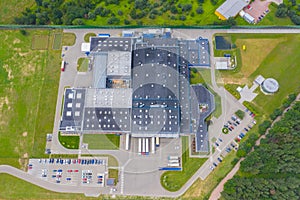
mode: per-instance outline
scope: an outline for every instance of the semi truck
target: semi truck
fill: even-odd
[[[128,151],[130,147],[130,134],[126,134],[126,150]]]

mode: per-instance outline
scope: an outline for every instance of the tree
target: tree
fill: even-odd
[[[182,7],[182,12],[188,12],[192,10],[192,4],[184,4]]]
[[[131,22],[127,19],[124,19],[124,23],[125,25],[129,25],[130,23]]]
[[[123,15],[123,11],[122,10],[118,10],[118,15],[121,16]]]
[[[281,115],[283,111],[281,109],[277,108],[277,110],[276,108],[270,116],[271,120],[275,120],[277,117]]]
[[[204,11],[202,7],[203,6],[199,6],[196,10],[197,14],[202,14]]]
[[[234,17],[229,17],[225,22],[225,24],[231,26],[235,26],[237,24]]]
[[[20,32],[22,35],[27,36],[28,34],[28,32],[26,30],[22,29],[21,28]]]
[[[185,19],[187,18],[183,15],[181,15],[179,19],[183,21],[187,20]]]
[[[108,19],[107,23],[111,25],[114,24],[119,24],[120,20],[120,19],[116,17],[112,17]]]
[[[237,116],[238,117],[241,119],[243,119],[245,115],[245,113],[241,110],[236,111],[235,113]]]
[[[218,0],[210,0],[213,5],[216,5],[218,2]]]
[[[83,25],[84,23],[82,19],[78,18],[77,18],[73,20],[72,23],[74,25]]]
[[[271,126],[271,121],[267,120],[265,120],[261,125],[260,123],[259,128],[258,131],[260,135],[261,133],[261,135],[265,133],[267,129]]]

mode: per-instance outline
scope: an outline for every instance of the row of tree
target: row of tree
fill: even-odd
[[[92,20],[94,21],[98,18],[105,18],[107,25],[127,25],[131,23],[141,25],[143,24],[144,19],[148,18],[153,20],[163,15],[167,15],[168,20],[181,21],[184,25],[184,21],[188,19],[188,17],[193,18],[204,13],[205,11],[203,7],[204,0],[198,0],[196,5],[191,1],[184,2],[177,0],[160,0],[156,1],[140,0],[127,0],[127,4],[118,0],[42,0],[36,0],[36,5],[30,8],[26,8],[21,17],[14,18],[14,22],[17,24],[36,25],[81,25],[85,24],[87,20]],[[237,25],[233,17],[226,21],[216,21],[213,25]],[[210,0],[213,5],[217,4],[220,0]],[[123,7],[120,7],[121,2]],[[115,5],[119,6],[117,9]]]
[[[279,5],[275,14],[277,17],[282,18],[289,17],[294,24],[299,25],[300,25],[300,5],[299,3],[297,4],[296,0],[288,0],[288,2],[287,3],[283,3]]]
[[[266,138],[261,140],[260,146],[256,146],[254,151],[248,154],[243,162],[241,162],[240,173],[225,184],[222,196],[225,199],[299,199],[300,195],[300,164],[300,102],[297,102],[289,111],[285,113],[283,118],[274,124]],[[264,132],[270,126],[270,122],[265,121],[259,128],[259,132]],[[287,100],[283,101],[290,104],[296,96],[293,93]]]

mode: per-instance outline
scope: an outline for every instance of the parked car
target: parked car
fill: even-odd
[[[236,121],[237,117],[234,115],[232,115],[231,119],[234,121]]]
[[[216,168],[217,166],[217,165],[214,161],[213,164]]]
[[[229,148],[228,146],[226,149],[226,153],[227,151],[229,153],[231,150],[230,146]]]
[[[215,144],[218,148],[219,144],[216,142],[215,143]]]
[[[219,157],[217,158],[219,162],[222,162],[222,159]]]
[[[247,133],[249,130],[250,129],[244,128],[244,129]]]

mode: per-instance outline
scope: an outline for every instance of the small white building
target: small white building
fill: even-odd
[[[264,82],[265,78],[261,75],[259,75],[259,77],[258,75],[254,81],[254,83],[258,84],[259,85],[260,85]]]
[[[90,52],[90,43],[82,43],[81,47],[81,51],[84,52]]]
[[[239,12],[239,15],[249,23],[254,23],[255,22],[255,18],[253,17],[249,14],[242,10]]]

